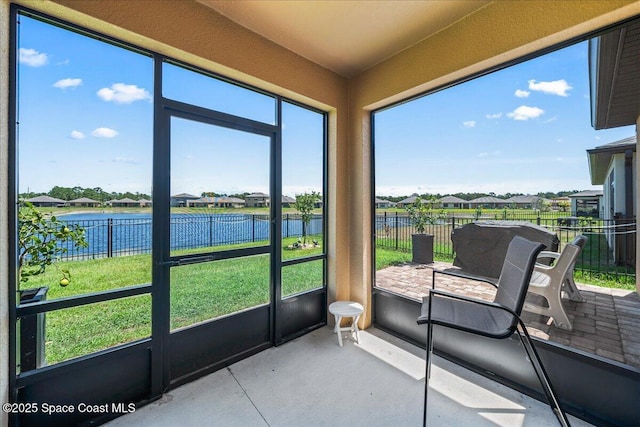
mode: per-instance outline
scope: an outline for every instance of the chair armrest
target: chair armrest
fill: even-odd
[[[552,261],[548,264],[540,262],[538,262],[538,260],[545,259],[557,260],[560,256],[561,254],[557,252],[547,251],[541,251],[536,258],[536,266],[541,265],[549,266],[547,265],[552,264],[554,263]]]
[[[442,270],[433,269],[432,278],[432,289],[435,289],[435,277],[436,273],[438,273],[455,277],[459,277],[471,280],[487,283],[491,285],[497,289],[498,285],[494,282],[486,278],[471,275],[459,272],[448,271]]]
[[[426,316],[422,314],[417,320],[417,324],[423,324],[431,322],[431,304],[434,296],[437,296],[459,300],[467,302],[481,305],[498,309],[505,311],[514,316],[526,336],[529,337],[525,324],[521,317],[513,310],[501,304],[491,301],[487,301],[462,295],[435,289],[431,289],[429,292],[429,310]],[[425,302],[423,299],[423,305]]]

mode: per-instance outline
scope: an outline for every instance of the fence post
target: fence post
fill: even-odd
[[[453,256],[453,249],[451,237],[451,233],[453,233],[453,232],[455,228],[455,215],[452,214],[451,219],[451,231],[448,241],[452,244],[448,245],[450,250],[450,255]]]
[[[537,217],[537,225],[540,226],[541,224],[541,219],[539,215]]]
[[[396,212],[395,215],[395,227],[394,225],[395,231],[395,249],[398,250],[399,248],[399,237],[398,218],[398,212]]]
[[[209,245],[210,247],[213,246],[213,215],[209,215]]]
[[[252,242],[255,242],[255,224],[256,218],[255,220],[256,214],[252,214]]]
[[[290,237],[289,234],[289,223],[290,219],[289,217],[289,213],[287,213],[286,216],[286,236],[287,238]]]
[[[113,219],[108,217],[107,222],[107,257],[109,258],[113,256]]]

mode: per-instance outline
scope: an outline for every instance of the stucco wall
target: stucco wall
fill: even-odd
[[[370,145],[370,111],[439,86],[445,85],[551,46],[640,13],[640,1],[531,1],[496,1],[440,32],[355,77],[350,83],[350,124],[348,140],[352,141],[350,154],[351,212],[350,225],[351,235],[350,270],[351,294],[371,307],[369,289],[372,280],[371,235],[371,213],[369,207],[371,194]],[[371,320],[370,313],[362,321],[366,326]],[[424,147],[436,153],[438,147]]]

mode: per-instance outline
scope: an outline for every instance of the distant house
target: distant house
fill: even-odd
[[[107,204],[112,207],[125,207],[129,208],[136,207],[140,207],[140,202],[136,200],[134,200],[130,198],[124,198],[122,199],[116,199],[108,201]]]
[[[551,201],[535,195],[522,195],[511,197],[505,200],[506,206],[518,208],[523,209],[540,209],[544,204],[551,205]]]
[[[491,196],[484,196],[486,197],[481,197],[471,200],[467,202],[470,208],[478,208],[478,207],[491,209],[500,208],[507,206],[508,204],[506,200]]]
[[[245,197],[245,207],[266,207],[270,206],[270,196],[263,193],[259,192],[250,194]]]
[[[586,190],[568,196],[571,200],[571,214],[574,216],[593,216],[600,217],[603,195],[602,190]]]
[[[295,199],[288,196],[283,195],[281,200],[282,207],[291,207],[295,204],[296,200]]]
[[[239,208],[244,207],[245,201],[241,199],[232,197],[221,196],[219,197],[203,197],[196,200],[191,200],[187,202],[189,207],[219,208]]]
[[[401,208],[405,208],[415,203],[415,200],[420,196],[414,195],[413,195],[398,202],[397,201],[396,207]]]
[[[52,197],[46,195],[42,195],[25,200],[30,203],[36,207],[63,207],[67,202],[64,200]]]
[[[387,209],[392,207],[396,204],[390,201],[385,199],[381,199],[376,197],[374,202],[375,204],[375,208],[378,209]]]
[[[173,207],[184,207],[188,206],[188,202],[194,200],[201,199],[199,198],[201,197],[186,193],[182,193],[175,195],[171,196],[170,201],[170,206]]]
[[[601,215],[603,219],[611,220],[615,217],[634,217],[637,210],[635,194],[636,194],[635,181],[636,169],[635,165],[636,159],[636,135],[627,138],[587,150],[591,180],[592,185],[603,185],[603,193]]]
[[[439,201],[440,206],[445,209],[460,209],[464,208],[469,203],[465,200],[454,196],[449,195],[442,198]]]
[[[75,207],[97,207],[101,206],[101,202],[94,200],[89,198],[83,197],[66,202],[66,206]]]
[[[148,207],[153,205],[151,204],[153,204],[151,200],[143,199],[139,199],[138,202],[140,207]]]

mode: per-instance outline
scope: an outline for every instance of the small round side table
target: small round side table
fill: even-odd
[[[357,323],[360,316],[363,313],[364,309],[362,305],[356,302],[348,301],[336,301],[329,305],[329,312],[335,316],[335,322],[334,333],[338,334],[338,342],[341,347],[343,346],[341,332],[344,331],[349,331],[355,334],[356,341],[359,342],[358,328]],[[349,317],[353,318],[351,326],[342,328],[339,326],[343,317]]]

